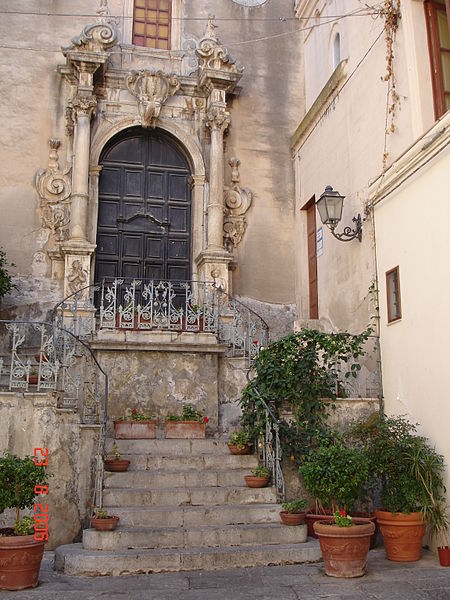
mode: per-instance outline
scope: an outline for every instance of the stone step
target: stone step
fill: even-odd
[[[205,526],[189,528],[176,527],[168,528],[132,528],[119,526],[112,532],[100,532],[93,529],[87,529],[83,531],[83,547],[88,550],[97,550],[108,551],[128,549],[216,547],[289,543],[304,543],[307,539],[307,525],[287,526],[277,523],[265,524],[230,525],[220,526]]]
[[[226,440],[206,438],[207,439],[118,439],[114,440],[108,439],[106,443],[106,450],[111,453],[113,444],[115,442],[121,454],[145,454],[165,456],[196,456],[217,454],[218,455],[230,455]]]
[[[131,461],[129,471],[144,470],[158,470],[162,469],[171,470],[177,470],[184,469],[188,471],[193,471],[213,469],[232,468],[247,468],[249,471],[258,464],[256,455],[251,455],[237,456],[229,454],[196,455],[178,456],[168,456],[149,454],[129,454],[121,452],[121,457]]]
[[[205,506],[167,506],[133,507],[113,506],[103,503],[110,514],[114,514],[120,517],[120,526],[125,527],[180,527],[219,526],[236,524],[279,523],[280,505],[275,503]]]
[[[116,576],[129,574],[199,570],[211,570],[285,564],[292,564],[318,561],[322,557],[318,541],[309,539],[306,543],[291,544],[221,547],[213,548],[209,547],[170,549],[146,549],[113,551],[109,552],[83,549],[81,544],[71,544],[58,547],[55,552],[55,569],[69,575],[97,576],[102,575]]]
[[[246,484],[244,477],[250,472],[248,468],[233,468],[235,469],[205,470],[196,470],[182,471],[178,470],[169,471],[165,469],[161,469],[148,471],[130,471],[123,473],[115,473],[105,472],[104,485],[105,489],[114,488],[124,488],[128,489],[139,488],[147,488],[156,489],[176,487],[218,487],[234,485],[240,487]]]
[[[276,502],[276,494],[275,489],[270,487],[262,488],[255,488],[228,486],[226,487],[180,488],[150,489],[129,489],[113,488],[105,489],[103,495],[103,502],[105,506],[149,507],[154,506],[198,506],[221,505],[248,504],[268,502]]]

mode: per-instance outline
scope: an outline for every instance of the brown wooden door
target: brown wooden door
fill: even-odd
[[[318,292],[317,269],[317,252],[316,229],[316,210],[314,200],[306,207],[307,215],[307,230],[308,252],[308,269],[309,291],[309,319],[318,319]]]
[[[118,135],[105,147],[100,160],[102,167],[99,183],[99,202],[95,278],[96,282],[119,277],[139,279],[176,280],[189,280],[191,275],[191,208],[189,178],[190,172],[187,160],[173,139],[159,131],[136,128]]]

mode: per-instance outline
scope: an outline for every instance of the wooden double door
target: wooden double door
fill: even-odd
[[[99,200],[95,273],[95,282],[117,278],[168,280],[189,280],[191,276],[191,217],[190,170],[186,157],[174,139],[161,131],[134,128],[117,135],[107,144],[100,158],[101,170],[99,182]]]

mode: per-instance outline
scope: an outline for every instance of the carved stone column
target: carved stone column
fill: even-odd
[[[214,280],[217,285],[226,291],[231,292],[230,286],[229,267],[233,257],[224,244],[224,158],[223,143],[224,133],[232,121],[227,108],[227,96],[233,93],[236,85],[242,75],[242,69],[237,66],[225,47],[221,44],[216,35],[212,17],[210,17],[205,35],[200,42],[196,50],[196,54],[199,60],[198,81],[199,88],[203,90],[207,99],[207,111],[204,124],[211,132],[209,180],[209,197],[207,203],[207,229],[206,248],[196,259],[201,278],[207,280]]]
[[[225,132],[231,121],[229,113],[218,107],[214,107],[207,113],[205,124],[211,131],[210,162],[210,192],[208,206],[208,224],[207,249],[210,250],[224,249],[223,240],[224,206],[223,194],[224,188],[224,172],[223,137]]]
[[[92,116],[95,112],[97,103],[94,96],[77,96],[72,103],[75,118],[74,141],[74,157],[73,164],[71,209],[70,236],[70,240],[87,241],[87,224],[89,193],[89,168],[90,146],[90,123]]]

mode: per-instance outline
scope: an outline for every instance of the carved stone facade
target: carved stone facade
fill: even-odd
[[[64,294],[69,295],[92,282],[91,259],[95,251],[95,233],[97,220],[99,159],[103,147],[115,134],[135,125],[169,131],[185,148],[192,166],[193,202],[193,257],[192,269],[194,278],[216,282],[223,289],[231,291],[229,268],[233,260],[233,249],[239,242],[245,229],[244,213],[251,202],[251,193],[238,187],[239,174],[224,198],[224,136],[231,123],[231,98],[243,73],[216,35],[213,20],[209,19],[205,35],[196,46],[197,69],[188,75],[167,71],[168,63],[159,68],[134,68],[133,61],[126,60],[128,50],[121,49],[115,25],[106,2],[99,5],[96,22],[86,26],[63,52],[67,63],[58,69],[65,83],[66,105],[65,111],[67,142],[72,158],[72,168],[60,171],[57,151],[61,143],[52,140],[49,167],[37,175],[36,186],[40,199],[41,223],[53,233],[45,247],[52,261],[52,275],[57,278],[64,272]],[[192,122],[197,122],[196,135],[192,139]],[[123,55],[120,60],[112,59],[113,47],[115,55]],[[166,106],[169,98],[174,98],[171,107]],[[196,147],[196,158],[190,149]],[[36,265],[43,257],[36,257]],[[207,176],[209,185],[205,186]]]

